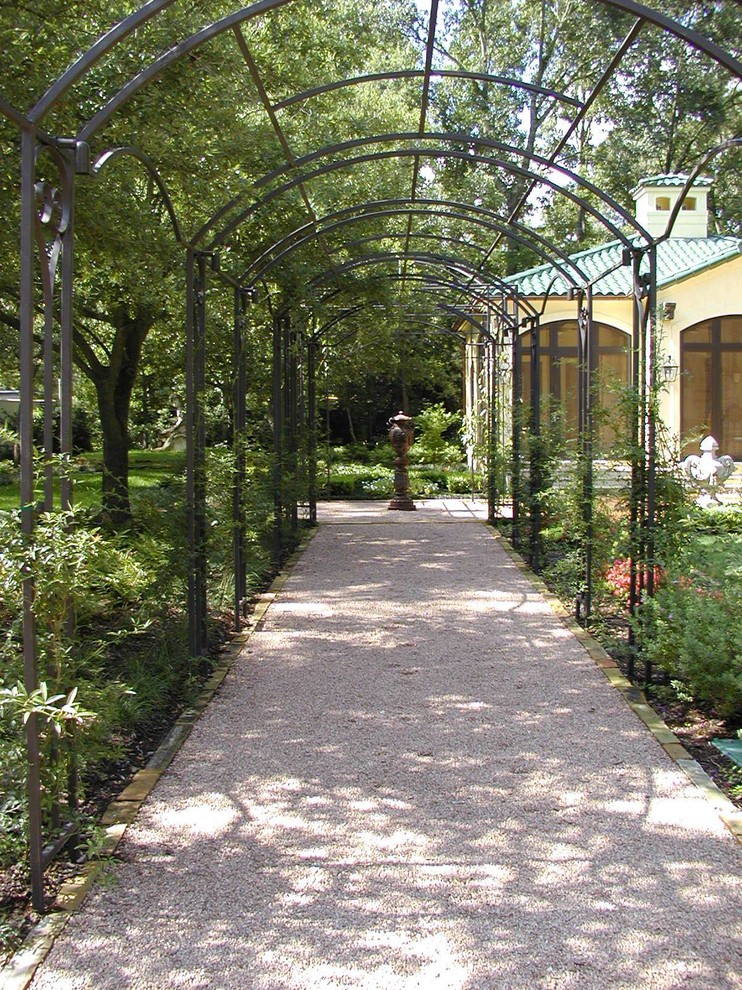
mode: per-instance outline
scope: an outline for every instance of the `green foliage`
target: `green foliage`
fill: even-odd
[[[447,411],[443,403],[425,404],[415,418],[415,441],[410,452],[410,460],[415,463],[429,464],[433,466],[460,464],[464,459],[463,450],[458,442],[452,442],[449,438],[454,430],[461,431],[461,415]]]
[[[348,463],[332,465],[328,473],[325,466],[320,463],[321,497],[349,499],[377,499],[390,497],[393,493],[393,470],[383,464],[367,464]]]
[[[742,537],[742,509],[735,506],[722,508],[706,509],[693,507],[686,513],[681,523],[682,538],[686,537],[688,533],[711,535],[722,535],[727,536],[733,534]]]
[[[94,713],[81,708],[76,702],[77,688],[73,688],[67,695],[62,693],[50,695],[45,681],[41,681],[38,688],[29,693],[22,682],[18,681],[11,688],[0,688],[0,713],[12,719],[19,719],[25,725],[31,716],[35,716],[49,725],[58,736],[71,724],[83,725],[94,718]]]
[[[358,445],[334,448],[334,460],[328,472],[326,463],[320,462],[321,498],[361,499],[387,499],[393,495],[394,470],[385,463],[368,463],[369,457],[380,454],[379,449],[359,451]],[[447,467],[432,467],[424,464],[411,466],[409,470],[410,489],[413,497],[427,498],[452,494],[472,494],[480,491],[484,480],[468,471],[451,469]],[[360,451],[363,457],[358,461],[345,460],[347,455],[357,456]]]
[[[643,603],[643,614],[647,658],[681,683],[694,699],[710,703],[722,716],[737,716],[742,714],[742,631],[739,625],[739,617],[742,606],[742,581],[736,576],[721,587],[700,583],[697,578],[693,580],[676,578],[661,586],[654,598]]]
[[[65,793],[67,776],[73,755],[80,779],[82,801],[128,753],[136,737],[156,738],[171,717],[194,697],[208,664],[193,661],[188,649],[185,607],[187,567],[185,520],[185,484],[176,472],[183,464],[183,456],[165,452],[141,452],[135,456],[133,498],[135,525],[122,536],[113,535],[90,523],[91,512],[41,513],[30,538],[21,533],[19,512],[0,513],[0,612],[5,632],[0,645],[0,792],[0,866],[24,860],[26,818],[24,720],[31,711],[38,716],[44,762],[44,807],[48,822],[55,795]],[[208,521],[212,543],[209,584],[212,607],[224,608],[226,591],[231,590],[231,454],[219,448],[209,455]],[[250,588],[258,588],[272,564],[263,543],[273,513],[266,456],[248,452],[246,533]],[[20,683],[22,669],[20,643],[23,574],[32,574],[35,584],[34,612],[37,624],[39,687],[29,694]]]

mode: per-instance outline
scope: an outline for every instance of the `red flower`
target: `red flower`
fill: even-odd
[[[627,599],[630,591],[631,573],[631,558],[619,558],[609,567],[605,574],[605,581],[612,594],[618,598]],[[654,571],[654,587],[658,588],[665,576],[664,570],[655,564]],[[637,585],[640,579],[640,570],[637,566]]]

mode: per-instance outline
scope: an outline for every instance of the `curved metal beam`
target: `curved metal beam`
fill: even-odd
[[[465,221],[510,236],[556,267],[570,284],[577,286],[584,282],[586,276],[570,257],[552,242],[516,221],[507,221],[498,214],[484,207],[450,200],[419,199],[391,199],[370,201],[327,214],[319,220],[321,228],[314,223],[305,224],[286,235],[261,254],[241,275],[241,280],[259,281],[259,275],[253,279],[251,274],[259,263],[277,248],[281,248],[280,258],[285,256],[320,234],[330,233],[339,226],[377,217],[417,213],[424,216],[443,217]],[[460,208],[476,215],[474,219],[457,212]],[[296,233],[304,235],[292,244],[287,244]],[[564,269],[553,261],[555,255],[566,265]],[[370,207],[375,209],[354,216],[357,210],[366,210]],[[573,278],[566,269],[572,269],[578,278]],[[428,206],[435,207],[435,210],[420,209]],[[451,211],[438,209],[442,207],[452,207]],[[512,232],[513,226],[519,234]]]
[[[13,122],[22,130],[27,131],[31,131],[35,129],[32,121],[21,111],[0,96],[0,115]]]
[[[437,335],[455,339],[460,343],[465,343],[465,337],[448,328],[433,322],[427,323],[420,318],[396,313],[393,320],[399,325],[417,326],[423,333],[417,336]],[[327,346],[336,347],[360,334],[360,328],[354,328],[335,340],[327,342]],[[329,327],[324,326],[313,339],[319,340],[322,332]],[[482,332],[487,333],[483,328]]]
[[[742,147],[742,137],[736,137],[726,141],[719,145],[712,148],[701,158],[688,177],[666,225],[665,232],[654,240],[655,246],[669,238],[685,199],[698,177],[709,161],[718,155],[726,151]]]
[[[388,230],[384,232],[376,233],[345,242],[333,248],[328,248],[328,254],[336,254],[343,250],[350,250],[367,243],[382,240],[396,240],[410,238],[421,240],[427,239],[458,246],[463,249],[468,249],[476,253],[484,254],[486,250],[484,246],[449,235],[425,231],[411,231],[413,232]]]
[[[439,275],[433,276],[408,272],[404,274],[399,271],[380,272],[380,277],[399,282],[419,282],[423,283],[417,291],[421,291],[427,287],[440,287],[470,298],[474,301],[486,305],[492,302],[493,298],[473,285],[467,272],[465,282],[446,280]],[[501,291],[502,295],[516,301],[519,307],[527,311],[534,316],[539,315],[536,307],[527,299],[521,295],[514,293],[512,284],[506,282],[498,277],[490,276],[490,284]],[[318,301],[320,305],[327,303],[330,299],[334,298],[343,290],[335,288],[329,294]]]
[[[472,282],[470,270],[462,265],[462,272],[458,274],[454,264],[448,261],[445,269],[455,275],[466,278],[465,282],[444,279],[440,276],[423,275],[412,272],[390,271],[380,273],[380,277],[399,282],[422,282],[426,286],[431,285],[446,288],[486,305],[492,302],[493,296],[486,293],[493,288],[504,298],[512,299],[521,308],[526,310],[534,316],[538,315],[538,310],[527,298],[520,294],[514,286],[499,276],[489,273],[485,289],[479,288]],[[390,254],[384,255],[367,256],[363,259],[356,259],[359,263],[354,267],[362,267],[365,260],[372,257],[377,261],[388,259]],[[343,290],[335,288],[326,296],[319,300],[320,305],[337,296]],[[440,266],[441,262],[434,260],[439,256],[425,255],[425,259]],[[391,260],[399,261],[404,254],[398,251]],[[474,277],[481,277],[481,270],[477,268]],[[318,276],[311,285],[320,280]]]
[[[144,86],[172,63],[195,48],[253,17],[289,3],[294,0],[259,0],[254,4],[235,12],[209,25],[164,53],[126,83],[82,128],[78,135],[78,139],[87,140],[122,106]],[[738,77],[742,79],[742,64],[721,48],[698,33],[687,28],[658,11],[632,0],[597,0],[602,4],[612,6],[645,20],[680,38],[706,54]],[[106,37],[96,44],[102,48],[92,57],[95,45],[63,75],[34,109],[40,116],[96,61],[136,27],[143,20],[145,11],[153,10],[151,16],[173,0],[151,0],[151,8],[148,4],[121,22]]]
[[[445,141],[472,147],[480,146],[519,158],[560,174],[571,182],[595,196],[611,210],[649,242],[651,238],[634,217],[615,200],[592,183],[571,170],[535,153],[485,137],[472,137],[466,133],[446,132],[394,132],[386,134],[370,135],[341,142],[319,149],[267,173],[253,184],[259,189],[274,179],[286,174],[295,168],[300,169],[328,155],[363,148],[370,145],[421,140]],[[466,158],[475,158],[467,152]]]
[[[171,222],[177,242],[183,245],[187,244],[183,237],[172,200],[166,185],[151,158],[132,146],[112,149],[102,154],[93,165],[94,174],[99,174],[103,168],[124,156],[129,156],[134,158],[144,165],[148,173],[157,186],[161,194]]]
[[[412,147],[369,153],[327,164],[310,172],[300,174],[269,193],[233,218],[210,243],[210,251],[221,245],[229,234],[245,220],[274,199],[298,185],[338,170],[371,161],[393,158],[413,157],[453,158],[498,167],[506,171],[547,186],[564,196],[589,213],[627,247],[633,246],[629,238],[586,200],[550,179],[513,164],[507,160],[442,148]],[[631,226],[638,229],[639,234],[648,244],[651,240],[649,234],[632,218]]]
[[[632,0],[597,0],[602,4],[620,9],[643,19],[682,39],[698,50],[708,55],[715,61],[727,68],[733,74],[742,79],[742,63],[737,60],[729,53],[699,33],[686,27],[657,10]]]
[[[310,232],[281,251],[259,269],[255,269],[255,263],[242,274],[240,281],[253,285],[262,278],[281,260],[315,238],[347,225],[378,217],[409,215],[416,213],[425,216],[437,216],[462,220],[493,231],[504,233],[538,255],[559,270],[567,282],[576,287],[584,282],[586,276],[566,254],[538,235],[532,233],[532,239],[513,232],[505,224],[494,223],[479,217],[470,218],[465,215],[443,211],[433,213],[412,205],[406,209],[377,211],[343,219],[318,230],[312,225],[305,225]],[[564,262],[565,268],[554,262],[554,254]],[[567,269],[572,269],[579,276],[575,279]],[[540,249],[538,245],[543,244],[546,250]],[[515,224],[519,230],[523,229],[520,224]],[[261,258],[270,252],[270,248]]]
[[[209,41],[230,29],[256,16],[294,1],[295,0],[257,0],[256,3],[232,13],[200,30],[158,57],[144,69],[129,80],[82,128],[77,135],[79,140],[89,140],[110,118],[119,109],[127,102],[144,86],[171,64],[201,45]],[[154,3],[167,4],[174,0],[153,0]],[[126,25],[131,18],[127,18],[121,25]]]
[[[109,51],[127,37],[138,27],[172,4],[175,0],[150,0],[133,13],[119,22],[97,41],[57,79],[30,111],[29,118],[35,122],[40,121],[54,104],[95,64]]]
[[[509,290],[509,294],[514,295],[516,291],[514,286],[508,286],[495,273],[483,273],[462,259],[454,255],[436,254],[425,252],[390,252],[365,256],[359,259],[352,259],[322,273],[307,284],[311,287],[316,286],[338,274],[360,267],[405,259],[446,268],[455,273],[464,273],[468,275],[475,271],[482,281]]]
[[[423,69],[412,69],[374,73],[343,79],[309,89],[287,98],[272,105],[272,110],[277,111],[326,93],[361,84],[380,81],[413,78],[424,78],[426,74]],[[443,78],[455,78],[496,83],[551,97],[560,102],[581,108],[582,102],[557,91],[520,80],[505,76],[459,70],[439,70],[431,69],[428,75]]]

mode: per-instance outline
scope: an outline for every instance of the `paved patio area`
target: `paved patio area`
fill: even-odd
[[[742,985],[742,851],[713,808],[657,742],[483,523],[484,504],[452,500],[421,504],[416,513],[388,513],[382,504],[340,503],[320,506],[320,526],[215,697],[123,839],[120,862],[74,916],[34,979],[33,990],[328,990],[337,988],[483,990],[738,990]]]

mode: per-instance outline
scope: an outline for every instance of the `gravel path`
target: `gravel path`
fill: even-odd
[[[33,990],[300,990],[334,988],[470,990],[731,990],[742,986],[740,849],[709,804],[679,771],[470,509],[453,503],[411,515],[342,507],[320,513],[321,527],[217,695],[123,840],[122,862],[72,919],[33,981]]]

